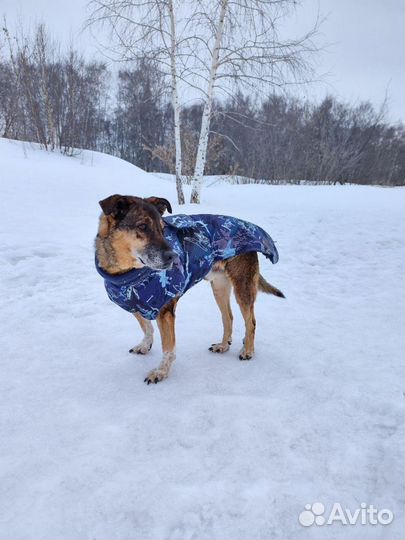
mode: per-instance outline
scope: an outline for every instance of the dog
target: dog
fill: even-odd
[[[222,315],[223,329],[222,341],[211,345],[208,349],[215,353],[224,353],[229,350],[232,340],[232,314],[230,300],[232,288],[245,322],[245,334],[239,360],[251,360],[254,354],[255,321],[254,304],[258,291],[284,298],[284,294],[266,281],[260,273],[257,253],[261,252],[274,263],[278,261],[278,252],[270,236],[258,226],[229,216],[201,215],[188,216],[180,215],[162,218],[165,212],[173,213],[168,199],[156,197],[143,198],[116,194],[99,201],[102,210],[95,244],[95,254],[96,268],[104,279],[107,292],[111,300],[134,315],[138,321],[144,334],[141,342],[128,352],[138,354],[147,354],[153,345],[153,328],[151,320],[156,319],[161,337],[163,359],[158,367],[149,372],[144,381],[149,385],[167,378],[175,358],[175,312],[179,298],[192,286],[204,278],[210,282],[215,299]]]

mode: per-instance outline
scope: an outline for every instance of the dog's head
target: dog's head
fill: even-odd
[[[115,194],[99,202],[107,223],[106,231],[109,238],[114,241],[114,250],[128,250],[141,264],[156,270],[170,269],[176,256],[163,236],[163,230],[164,224],[161,216],[167,211],[172,214],[171,204],[165,198],[151,197],[143,199],[138,197]]]

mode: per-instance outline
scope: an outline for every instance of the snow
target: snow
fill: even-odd
[[[257,325],[256,356],[250,363],[236,359],[243,334],[242,318],[235,304],[234,342],[228,354],[214,355],[206,349],[222,336],[219,313],[207,283],[198,284],[179,302],[177,322],[177,358],[168,380],[146,387],[143,376],[160,362],[159,338],[148,357],[127,354],[142,336],[135,319],[109,301],[93,264],[93,244],[99,212],[97,201],[113,193],[163,196],[175,202],[175,185],[110,156],[86,151],[74,158],[44,152],[32,145],[0,139],[1,378],[0,383],[0,538],[33,539],[296,539],[403,538],[404,496],[403,423],[404,277],[404,189],[351,186],[277,186],[220,184],[203,190],[202,206],[174,207],[174,212],[230,214],[260,224],[276,239],[281,261],[275,266],[261,257],[261,273],[288,296],[286,301],[260,294],[256,305]],[[318,501],[330,509],[334,501],[354,511],[362,502],[391,510],[395,516],[391,525],[348,525],[300,526],[298,516],[306,504]]]

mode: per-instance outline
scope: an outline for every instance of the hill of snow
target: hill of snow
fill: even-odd
[[[177,322],[177,358],[168,380],[148,387],[142,382],[146,373],[160,362],[158,335],[150,355],[135,357],[127,352],[141,337],[136,320],[109,301],[93,262],[93,242],[100,210],[97,201],[113,193],[163,196],[175,202],[174,183],[147,173],[119,159],[87,151],[74,158],[47,153],[32,145],[0,139],[0,285],[1,289],[0,470],[0,538],[47,539],[300,539],[399,538],[404,536],[403,383],[404,317],[404,190],[354,186],[314,187],[310,186],[218,185],[204,190],[202,206],[174,207],[174,212],[232,214],[263,226],[277,242],[281,260],[275,267],[261,257],[261,273],[288,296],[286,301],[263,295],[258,297],[256,355],[251,363],[236,359],[243,333],[243,322],[236,305],[234,343],[228,353],[214,356],[207,348],[221,337],[220,315],[207,282],[197,285],[179,302]],[[298,518],[306,503],[322,502],[328,513],[335,502],[354,512],[362,503],[392,510],[395,519],[388,525],[300,525]]]

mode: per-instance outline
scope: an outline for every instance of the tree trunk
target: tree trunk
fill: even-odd
[[[192,190],[190,202],[199,204],[205,166],[208,143],[210,123],[211,119],[213,95],[214,86],[216,79],[218,68],[219,49],[222,41],[225,18],[229,0],[222,0],[220,13],[216,31],[216,37],[212,57],[207,95],[203,111],[201,127],[197,152],[196,161],[192,185]]]
[[[38,28],[35,40],[34,52],[36,48],[36,59],[41,75],[41,83],[44,100],[46,119],[46,136],[47,142],[50,146],[51,152],[55,149],[57,144],[56,137],[56,132],[53,115],[52,105],[49,93],[49,86],[50,82],[48,74],[48,68],[49,62],[47,52],[48,54],[47,38],[43,24],[40,24]]]
[[[171,62],[172,97],[172,104],[174,112],[175,149],[175,164],[176,186],[178,202],[181,205],[185,204],[185,200],[182,182],[182,157],[181,144],[180,121],[180,106],[178,96],[177,76],[176,59],[176,32],[174,10],[172,0],[169,0],[169,7],[171,31],[171,52],[170,56]]]

